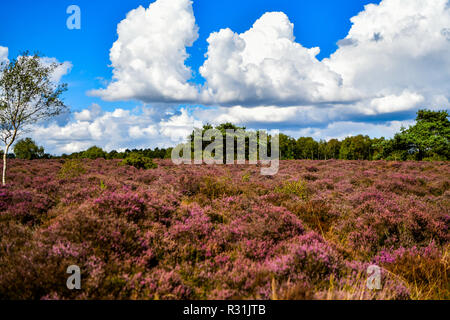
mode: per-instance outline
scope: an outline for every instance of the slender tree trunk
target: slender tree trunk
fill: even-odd
[[[10,146],[8,144],[5,149],[5,151],[3,155],[3,168],[2,181],[2,185],[5,186],[6,184],[6,172],[7,160],[7,156],[9,149]]]

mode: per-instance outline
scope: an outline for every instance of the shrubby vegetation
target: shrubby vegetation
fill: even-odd
[[[139,153],[130,153],[121,163],[124,165],[129,165],[134,167],[138,169],[153,169],[157,167],[157,165],[153,162],[151,158],[146,157]]]
[[[120,160],[55,160],[11,160],[10,184],[0,189],[0,297],[16,299],[337,299],[450,299],[449,286],[450,166],[449,162],[325,161],[281,161],[279,173],[274,176],[261,176],[257,166],[246,165],[224,166],[175,166],[168,160],[154,160],[158,167],[152,170],[139,170],[132,166],[120,165]],[[375,262],[382,268],[382,290],[372,292],[366,288],[367,267]],[[67,266],[77,264],[82,270],[82,290],[66,290]]]
[[[92,159],[94,160],[100,158],[106,158],[107,153],[100,148],[96,146],[93,146],[86,150],[87,151],[82,152],[80,158],[87,159]]]
[[[85,173],[86,171],[84,167],[82,162],[79,160],[66,160],[59,171],[58,178],[63,179],[70,179],[79,177]]]

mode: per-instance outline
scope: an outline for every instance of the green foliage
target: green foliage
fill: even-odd
[[[279,137],[279,145],[281,157],[282,160],[290,160],[295,159],[295,144],[296,140],[284,134],[280,134]]]
[[[242,177],[242,182],[249,182],[250,180],[251,174],[252,173],[249,172],[245,173]]]
[[[81,158],[91,159],[106,158],[107,153],[100,148],[96,146],[93,146],[87,150],[83,152],[82,151]]]
[[[59,172],[58,177],[58,178],[63,179],[70,179],[79,177],[83,175],[86,171],[81,161],[82,160],[66,160]]]
[[[93,147],[85,151],[72,153],[71,155],[63,154],[61,157],[64,159],[74,159],[89,158],[93,159],[100,158],[105,158],[109,160],[114,159],[124,159],[128,157],[132,153],[137,153],[141,155],[152,159],[156,158],[161,159],[171,159],[171,154],[172,148],[164,149],[160,149],[157,147],[154,149],[136,149],[130,150],[128,149],[123,152],[119,152],[115,150],[110,151],[109,153],[104,151],[97,147]]]
[[[325,159],[339,159],[339,154],[341,146],[341,142],[339,140],[335,139],[332,139],[328,141],[325,148]]]
[[[285,181],[281,187],[277,187],[275,188],[275,192],[290,195],[295,195],[299,197],[299,198],[303,200],[307,200],[308,198],[308,191],[306,182],[300,179],[299,180],[291,181]]]
[[[450,122],[448,119],[449,115],[447,111],[438,111],[420,110],[417,114],[416,124],[409,127],[409,129],[404,128],[391,140],[384,142],[383,147],[384,147],[383,154],[384,158],[396,160],[422,160],[426,159],[443,160],[448,160],[450,157]]]
[[[49,65],[42,63],[41,57],[37,54],[31,56],[28,52],[24,52],[18,58],[6,63],[0,64],[0,107],[2,111],[0,115],[0,122],[3,129],[18,130],[24,125],[30,124],[59,114],[67,108],[59,98],[61,94],[67,90],[67,84],[55,85],[51,78],[53,73],[61,64],[53,63]]]
[[[316,159],[318,155],[318,144],[313,138],[309,137],[301,137],[296,141],[295,150],[295,155],[296,159]]]
[[[121,163],[124,165],[129,165],[139,169],[152,169],[157,168],[157,165],[149,158],[142,155],[138,153],[130,153]]]
[[[449,114],[445,111],[439,111],[437,112],[425,110],[420,110],[418,113],[416,125],[412,126],[407,130],[401,133],[402,134],[406,135],[406,139],[412,148],[417,151],[417,159],[421,160],[426,157],[444,158],[449,160],[450,156],[450,121],[448,120]]]
[[[215,177],[206,176],[201,179],[199,187],[199,194],[204,195],[209,199],[215,199],[220,198],[224,196],[231,196],[236,195],[240,193],[240,189],[234,185],[231,178],[227,176]]]
[[[359,135],[354,137],[349,137],[343,140],[340,150],[340,159],[349,160],[372,160],[372,140],[367,136]]]
[[[119,159],[121,158],[121,154],[115,150],[113,150],[106,155],[106,159]]]
[[[30,160],[42,158],[44,157],[44,148],[42,147],[37,146],[37,144],[30,138],[20,139],[15,145],[14,148],[14,153],[17,158],[20,159]]]
[[[214,127],[210,124],[206,124],[201,128],[194,128],[193,132],[189,135],[188,140],[191,144],[192,155],[195,156],[195,137],[198,136],[203,137],[207,130],[215,129],[217,133],[223,137],[222,143],[223,147],[222,154],[225,160],[227,156],[226,150],[227,130],[234,130],[238,135],[238,132],[245,132],[246,127],[239,127],[234,125],[230,123],[225,123],[218,126]],[[200,142],[202,146],[201,150],[205,150],[210,144],[216,140],[214,136],[211,141],[202,141]],[[234,140],[235,146],[234,159],[236,159],[236,154],[237,138],[235,135]],[[245,141],[246,148],[248,148],[249,143],[249,139],[244,137]],[[248,159],[248,151],[246,154],[246,159]],[[215,155],[215,152],[212,154]]]

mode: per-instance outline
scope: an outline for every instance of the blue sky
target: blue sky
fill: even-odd
[[[80,110],[94,103],[101,103],[106,109],[134,107],[140,102],[105,102],[98,98],[86,95],[87,91],[101,86],[100,78],[109,80],[112,74],[109,65],[109,50],[117,37],[116,29],[119,22],[124,19],[129,11],[141,5],[147,7],[153,1],[131,0],[124,1],[118,0],[80,0],[74,1],[55,0],[2,1],[0,15],[0,45],[7,46],[11,57],[17,56],[23,50],[38,51],[47,56],[56,58],[60,61],[71,61],[74,69],[63,79],[69,84],[69,90],[65,95],[67,104],[74,110]],[[361,11],[366,4],[377,2],[368,0],[337,1],[333,0],[311,1],[273,0],[247,1],[198,0],[193,3],[195,16],[199,27],[199,37],[194,46],[188,49],[190,56],[186,63],[196,70],[202,65],[207,48],[206,40],[210,33],[228,27],[237,32],[243,32],[251,27],[252,23],[267,11],[284,11],[295,25],[294,31],[297,40],[307,47],[321,47],[319,58],[327,57],[337,49],[336,43],[346,35],[351,25],[349,19]],[[68,30],[65,22],[69,16],[66,12],[67,6],[77,4],[81,8],[82,30]],[[203,84],[204,80],[196,71],[193,81]]]
[[[372,1],[368,0],[337,1],[333,0],[305,1],[275,0],[244,1],[194,0],[192,6],[188,0],[176,0],[179,5],[175,11],[168,0],[158,0],[152,11],[148,6],[155,1],[105,1],[26,0],[22,1],[2,1],[0,13],[0,46],[8,49],[8,58],[15,57],[22,50],[39,51],[44,55],[72,65],[71,70],[61,79],[70,85],[64,99],[75,115],[50,129],[60,131],[59,136],[47,139],[49,124],[38,127],[34,136],[54,153],[74,151],[94,143],[108,148],[125,148],[126,144],[137,146],[169,145],[178,138],[166,133],[184,126],[186,131],[194,124],[224,120],[233,120],[251,127],[278,128],[295,136],[310,135],[316,138],[342,137],[355,134],[359,130],[372,136],[391,135],[403,124],[411,123],[418,108],[425,106],[432,108],[446,108],[448,104],[448,85],[436,88],[435,82],[446,80],[447,60],[436,56],[447,53],[450,36],[448,1],[440,0],[429,8],[418,0],[412,0],[406,5],[399,0]],[[121,128],[129,135],[118,143],[109,141],[105,123],[123,111],[139,123]],[[129,55],[153,72],[155,64],[178,65],[167,76],[178,80],[173,86],[161,83],[161,72],[153,75],[130,73]],[[163,55],[171,56],[171,50],[180,53],[173,61],[163,56],[145,57],[132,48],[140,40],[139,48],[152,46],[156,36],[169,42],[169,47],[154,48]],[[81,8],[81,30],[70,30],[66,28],[67,7],[74,4]],[[154,21],[165,15],[187,20],[185,27],[171,29],[171,24],[159,27]],[[146,10],[129,19],[130,30],[118,34],[117,27],[127,14],[141,5]],[[427,44],[432,48],[412,54],[427,32],[442,36]],[[73,140],[63,134],[79,124],[92,135],[81,135]],[[110,50],[115,42],[123,46],[114,63],[110,59]],[[259,35],[277,33],[275,38],[258,48]],[[420,75],[442,63],[446,66],[434,77]],[[246,79],[252,67],[267,84]],[[234,63],[241,63],[239,73],[221,72]],[[209,37],[228,27],[232,33],[219,32],[214,44],[207,43]],[[120,75],[115,86],[110,86],[114,69]],[[413,20],[425,11],[425,26]],[[176,32],[174,40],[164,34],[164,28]],[[245,53],[233,47],[239,41],[245,44]],[[320,53],[312,57],[309,48],[320,47]],[[134,130],[145,130],[146,136],[129,134]],[[182,63],[193,72],[186,79]],[[125,83],[129,77],[144,80],[134,83]],[[192,10],[198,31],[190,24]],[[255,21],[261,21],[248,36],[243,35],[255,25]],[[288,48],[283,52],[272,49],[281,45]],[[89,90],[107,89],[92,95]],[[184,49],[188,55],[187,59],[180,58]],[[194,39],[193,47],[184,45]],[[234,43],[227,37],[235,34]],[[157,12],[158,1],[163,9]],[[403,25],[410,22],[409,31]],[[295,38],[288,36],[291,30]],[[276,82],[283,85],[281,91]],[[293,88],[286,88],[292,82]],[[141,120],[147,115],[148,121]]]

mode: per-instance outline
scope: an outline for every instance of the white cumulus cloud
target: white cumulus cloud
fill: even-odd
[[[271,12],[265,14],[255,22],[251,29],[241,34],[235,33],[229,29],[223,29],[210,35],[208,39],[209,44],[206,61],[200,69],[200,73],[207,81],[207,88],[205,94],[211,98],[213,102],[223,104],[268,105],[272,104],[287,105],[295,103],[301,104],[326,102],[340,100],[346,100],[355,98],[355,93],[342,86],[342,80],[339,74],[332,71],[329,67],[317,60],[316,56],[321,52],[319,48],[307,49],[295,41],[293,25],[285,14],[281,12]]]
[[[72,119],[65,124],[61,125],[54,122],[46,125],[35,125],[32,129],[32,136],[35,140],[44,145],[46,151],[55,154],[78,152],[86,149],[94,145],[101,147],[108,151],[140,148],[168,147],[184,141],[191,132],[194,127],[199,127],[203,124],[189,115],[187,109],[163,115],[153,112],[153,108],[145,106],[134,110],[127,110],[119,108],[109,111],[104,111],[98,104],[94,104],[87,109],[73,113]]]
[[[376,113],[385,113],[401,111],[406,111],[414,108],[421,105],[419,104],[424,101],[424,97],[415,93],[412,93],[406,90],[402,94],[398,95],[390,95],[380,98],[372,99],[371,104],[372,110]]]
[[[42,56],[41,61],[44,65],[57,64],[59,65],[55,68],[55,69],[52,74],[51,80],[56,83],[60,82],[60,81],[62,77],[70,72],[73,66],[71,62],[67,61],[61,63],[55,58],[43,57]]]
[[[113,45],[110,51],[110,57],[113,69],[113,79],[106,89],[94,90],[92,94],[101,96],[104,100],[122,100],[135,99],[147,102],[166,102],[195,101],[198,94],[197,89],[187,82],[191,76],[191,70],[184,63],[188,56],[186,47],[191,46],[198,37],[198,28],[195,23],[191,0],[157,0],[146,9],[141,6],[129,12],[124,20],[120,22],[117,28],[118,39]]]
[[[342,140],[350,136],[355,136],[360,134],[367,135],[371,137],[379,137],[383,136],[388,138],[393,137],[395,133],[399,132],[402,126],[407,127],[415,122],[413,121],[390,121],[383,123],[367,123],[348,121],[338,121],[329,123],[326,127],[322,128],[313,127],[303,128],[299,130],[288,130],[284,132],[296,138],[299,137],[304,136],[312,137],[317,140],[321,139],[328,140],[335,138]]]
[[[6,47],[0,46],[0,63],[4,62],[8,60],[8,48]]]
[[[169,137],[172,142],[184,142],[192,131],[193,128],[202,126],[202,122],[193,116],[188,114],[188,110],[185,108],[181,108],[181,114],[171,116],[168,120],[164,120],[160,122],[160,134],[166,137]]]
[[[105,88],[93,92],[106,100],[127,100],[132,99],[148,102],[180,102],[227,106],[279,106],[286,107],[330,104],[336,106],[345,104],[352,110],[359,109],[362,114],[380,114],[412,110],[420,105],[432,107],[439,102],[443,108],[450,106],[450,7],[447,0],[384,0],[378,5],[370,4],[360,13],[351,19],[352,27],[345,39],[338,42],[339,49],[328,58],[320,61],[316,58],[320,48],[306,48],[296,41],[294,34],[294,26],[283,12],[269,12],[262,15],[248,31],[239,34],[227,28],[209,34],[206,58],[199,72],[206,80],[203,86],[190,83],[191,71],[185,64],[187,56],[186,47],[192,46],[198,36],[191,0],[157,0],[146,9],[142,7],[132,10],[118,26],[118,39],[111,49],[110,56],[113,68],[113,81]]]
[[[450,89],[450,39],[447,33],[450,23],[450,9],[448,5],[448,0],[434,0],[430,1],[414,0],[384,0],[378,5],[370,4],[366,6],[364,11],[351,19],[353,25],[346,38],[339,42],[339,48],[329,59],[325,59],[323,63],[342,76],[344,85],[355,88],[367,99],[375,99],[369,104],[374,108],[373,112],[384,113],[407,109],[416,106],[418,102],[430,107],[438,101],[443,102],[445,107],[449,106],[448,101]]]
[[[71,62],[67,61],[60,63],[56,58],[48,57],[41,57],[40,60],[42,64],[48,66],[53,63],[59,64],[59,65],[54,71],[51,77],[51,80],[56,83],[60,82],[60,81],[62,77],[70,72],[73,66]],[[0,63],[9,61],[8,57],[9,51],[8,47],[6,47],[0,46]]]

